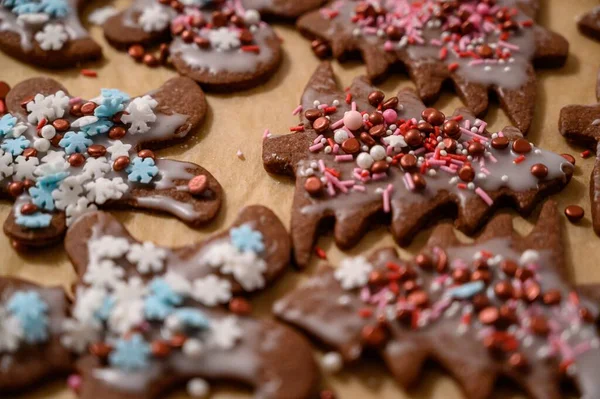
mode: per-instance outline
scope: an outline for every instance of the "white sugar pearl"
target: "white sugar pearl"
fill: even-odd
[[[41,136],[46,139],[49,140],[50,140],[56,136],[56,129],[51,125],[46,125],[42,127],[41,132]]]
[[[374,145],[370,150],[370,154],[373,159],[373,160],[378,161],[382,160],[386,158],[386,151],[384,147],[380,145]]]
[[[328,146],[327,145],[324,149],[324,151],[326,154],[330,154],[332,151],[332,147]]]
[[[373,157],[369,154],[365,152],[359,154],[356,161],[358,166],[363,169],[368,169],[373,165],[374,161]]]
[[[475,184],[471,182],[467,184],[467,188],[470,190],[475,190]]]
[[[44,138],[38,138],[34,140],[33,147],[39,152],[47,152],[50,148],[51,144],[50,141]]]
[[[367,152],[369,151],[369,147],[367,145],[363,145],[361,148],[361,149],[363,152]]]
[[[247,24],[251,25],[255,25],[259,23],[261,19],[260,13],[256,10],[252,9],[249,9],[245,11],[244,16],[244,20]]]
[[[202,342],[200,340],[196,339],[191,339],[191,338],[186,340],[183,346],[182,350],[185,355],[189,357],[196,358],[198,358],[203,352],[204,346]]]
[[[527,265],[532,263],[536,263],[539,259],[540,257],[538,252],[534,250],[526,250],[521,256],[519,262],[522,265]]]
[[[338,106],[340,105],[339,99],[338,101],[337,99],[333,101],[332,104],[332,105],[337,107]]]
[[[502,181],[506,183],[507,182],[509,181],[509,177],[507,175],[503,175],[501,178]]]
[[[338,144],[342,144],[349,136],[346,130],[342,129],[337,129],[339,130],[335,130],[334,135],[334,141]]]
[[[180,319],[174,316],[170,316],[166,319],[165,324],[168,329],[172,331],[176,331],[180,329],[181,327],[181,323]]]
[[[314,169],[312,168],[308,168],[304,171],[304,175],[306,176],[310,176],[314,175]]]
[[[340,372],[343,366],[343,362],[342,358],[340,354],[336,352],[329,352],[324,355],[321,360],[321,365],[323,369],[326,373],[334,374]]]
[[[209,385],[204,379],[196,378],[189,381],[187,385],[187,391],[189,395],[195,398],[204,398],[208,397],[210,389]]]

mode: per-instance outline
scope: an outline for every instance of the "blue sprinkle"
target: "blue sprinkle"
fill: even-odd
[[[90,136],[94,136],[99,134],[103,134],[107,133],[114,124],[114,123],[108,120],[100,120],[96,122],[82,127],[81,127],[80,131],[83,131],[86,135]]]
[[[18,15],[27,14],[39,13],[41,10],[41,5],[37,3],[29,2],[18,2],[21,3],[13,7],[12,12]]]
[[[23,329],[24,338],[27,343],[33,344],[43,342],[48,339],[48,318],[47,316],[48,306],[37,292],[33,291],[16,291],[7,302],[7,308],[19,321]]]
[[[164,279],[160,277],[155,277],[151,282],[149,286],[150,292],[164,302],[171,305],[180,305],[183,301],[183,297],[179,294],[174,291],[168,283]]]
[[[243,252],[246,251],[250,251],[258,253],[263,251],[264,249],[263,237],[261,232],[252,229],[250,225],[245,224],[237,228],[232,228],[230,232],[230,238],[234,246],[239,250]]]
[[[159,171],[155,164],[154,160],[151,158],[147,158],[135,157],[127,169],[128,176],[128,180],[134,182],[144,183],[145,184],[150,183],[153,178],[157,175]]]
[[[12,139],[8,139],[4,140],[2,144],[0,144],[0,148],[10,153],[14,156],[17,156],[22,154],[26,148],[30,147],[31,144],[29,140],[23,136]]]
[[[51,191],[57,188],[60,182],[66,178],[70,174],[67,172],[60,172],[54,174],[43,176],[38,178],[37,182],[37,186]]]
[[[52,218],[52,215],[39,212],[31,215],[18,215],[16,218],[16,224],[20,226],[29,228],[34,229],[45,228],[50,226]]]
[[[117,340],[115,348],[109,357],[109,362],[111,366],[116,367],[127,372],[133,372],[147,368],[149,364],[149,358],[151,353],[151,349],[147,342],[143,338],[141,334],[133,334],[129,340],[125,340],[123,339]]]
[[[17,122],[17,118],[12,116],[11,114],[7,114],[0,118],[0,136],[2,136],[6,135],[11,132],[12,128],[13,129]]]
[[[115,300],[112,296],[106,295],[103,300],[103,302],[100,308],[94,313],[94,317],[102,321],[107,321],[109,318],[111,314],[115,304]]]
[[[128,94],[121,91],[117,89],[101,89],[101,95],[103,99],[109,98],[117,100],[121,103],[122,103],[126,102],[130,100],[130,96]]]
[[[168,303],[164,301],[159,297],[155,295],[150,295],[145,298],[144,304],[144,312],[146,319],[151,320],[163,320],[173,312],[174,307]]]
[[[48,190],[44,187],[40,187],[37,183],[36,187],[32,187],[29,191],[32,199],[33,204],[35,204],[38,208],[43,209],[48,211],[52,211],[55,209],[55,205],[54,200],[52,196],[52,190]]]
[[[122,111],[125,107],[123,103],[130,100],[130,96],[120,90],[114,89],[102,89],[101,92],[102,101],[100,106],[96,108],[94,112],[95,116],[100,117],[109,118],[117,113]]]
[[[67,16],[70,12],[70,8],[68,4],[65,0],[42,0],[40,4],[41,10],[46,13],[53,17],[63,18]]]
[[[484,282],[480,281],[475,281],[453,288],[449,290],[449,294],[453,297],[459,299],[465,299],[470,298],[484,290],[485,286]]]
[[[205,315],[199,310],[195,308],[179,308],[171,314],[176,318],[188,328],[205,329],[209,327],[209,322]]]
[[[64,137],[60,140],[59,145],[60,147],[64,148],[67,154],[80,153],[84,153],[87,149],[87,147],[93,144],[93,141],[86,137],[86,134],[82,132],[74,133],[76,132],[67,132]]]

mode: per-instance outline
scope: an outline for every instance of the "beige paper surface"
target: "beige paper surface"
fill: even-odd
[[[189,244],[229,225],[243,205],[262,204],[272,208],[288,227],[294,183],[289,179],[268,175],[263,169],[261,159],[261,138],[265,127],[276,133],[284,133],[298,120],[290,114],[297,105],[304,86],[318,63],[307,42],[291,26],[277,25],[276,29],[284,40],[285,57],[282,67],[268,83],[254,90],[226,95],[208,94],[210,110],[206,121],[194,138],[185,144],[160,151],[159,156],[196,162],[206,168],[221,182],[226,194],[224,207],[216,221],[207,227],[194,230],[173,218],[156,216],[134,212],[114,212],[136,238],[171,246]],[[542,0],[541,24],[567,37],[571,45],[570,59],[561,70],[543,70],[538,73],[538,95],[535,119],[528,138],[535,144],[560,153],[569,152],[576,156],[577,166],[574,181],[560,194],[555,196],[561,209],[571,204],[579,204],[586,209],[586,220],[575,227],[565,220],[567,264],[577,282],[600,282],[599,249],[600,239],[593,233],[589,219],[588,182],[594,158],[583,160],[578,155],[583,149],[569,146],[558,133],[557,124],[560,108],[565,105],[595,103],[596,70],[600,65],[600,44],[578,34],[574,18],[598,4],[597,0]],[[105,60],[89,67],[98,71],[97,79],[81,77],[78,70],[56,72],[32,68],[0,54],[0,80],[5,80],[12,86],[24,79],[44,74],[60,80],[73,94],[92,99],[102,88],[114,87],[135,95],[154,89],[177,73],[161,68],[153,70],[134,63],[126,54],[114,51],[105,41],[100,28],[91,26],[92,35],[104,46]],[[371,360],[333,377],[326,377],[325,384],[335,389],[341,399],[389,399],[414,398],[458,399],[463,397],[458,386],[442,370],[425,371],[421,384],[408,394],[395,384],[379,361]],[[16,255],[6,237],[0,237],[0,275],[16,276],[46,284],[71,285],[75,276],[66,255],[60,246],[29,256]],[[318,261],[314,258],[310,268],[302,275],[291,270],[285,278],[253,301],[258,314],[266,316],[271,303],[313,271]],[[394,244],[386,228],[381,227],[366,236],[349,255],[353,255]],[[30,399],[52,398],[75,399],[62,381],[18,397]],[[354,77],[364,73],[364,66],[357,62],[341,64],[335,62],[334,67],[342,86],[348,85]],[[507,118],[495,103],[485,118],[494,132],[507,125]],[[407,76],[400,74],[388,78],[381,87],[390,96],[402,86],[413,86]],[[451,92],[446,91],[435,105],[448,113],[462,104]],[[325,250],[334,264],[344,256],[328,236],[320,240],[318,245]],[[250,398],[248,393],[239,394],[219,386],[215,398]],[[415,253],[430,235],[428,230],[421,233],[404,254]],[[495,398],[523,398],[514,390],[502,388]],[[10,209],[10,203],[0,203],[0,220],[4,220]],[[518,229],[525,233],[531,226],[519,217],[515,217]],[[94,7],[103,6],[102,2],[98,1],[86,8],[84,19]],[[186,398],[183,390],[171,398]],[[245,159],[241,160],[235,155],[238,150],[242,151]],[[129,1],[118,1],[117,7],[125,7]]]

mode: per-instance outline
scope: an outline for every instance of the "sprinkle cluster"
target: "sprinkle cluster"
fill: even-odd
[[[32,290],[27,290],[23,291],[17,291],[10,296],[7,300],[5,306],[0,306],[0,353],[5,352],[12,353],[18,350],[21,345],[43,343],[47,341],[49,331],[48,314],[48,305],[38,293]]]
[[[70,38],[69,33],[65,26],[61,21],[73,12],[72,8],[66,0],[3,0],[1,6],[9,10],[16,15],[18,23],[34,30],[34,37],[41,49],[46,51],[62,49],[64,45]]]
[[[430,0],[419,2],[408,0],[386,0],[373,2],[361,1],[356,4],[350,20],[355,26],[352,34],[356,37],[374,37],[382,41],[385,51],[392,52],[415,46],[427,45],[440,48],[438,58],[447,63],[450,71],[456,71],[460,65],[456,60],[468,60],[468,66],[483,65],[488,68],[493,64],[504,64],[511,61],[512,55],[520,50],[519,46],[510,42],[511,38],[520,35],[521,31],[533,27],[533,21],[524,17],[517,7],[505,7],[497,5],[495,0],[444,1]],[[347,5],[342,1],[336,1],[329,7],[320,10],[324,18],[335,19],[340,15],[340,10]],[[324,56],[330,51],[324,41],[316,41],[313,45],[313,49],[317,55]]]
[[[420,253],[411,263],[391,262],[375,266],[363,258],[347,259],[333,274],[344,290],[354,290],[364,305],[358,312],[361,318],[375,318],[413,330],[433,328],[444,319],[453,319],[457,321],[455,333],[459,335],[474,334],[495,358],[517,370],[527,371],[532,361],[554,358],[559,359],[562,373],[573,373],[575,358],[600,344],[594,332],[594,318],[590,310],[581,304],[578,295],[556,286],[539,252],[532,250],[524,251],[517,260],[484,250],[478,251],[470,258],[457,257],[452,260],[442,248],[436,247],[429,253]],[[366,344],[378,346],[394,335],[383,322],[365,325],[361,336]]]
[[[250,304],[243,299],[233,297],[231,281],[220,276],[229,275],[248,291],[262,287],[265,262],[261,255],[264,251],[263,235],[246,224],[231,230],[229,237],[210,244],[198,259],[198,263],[210,265],[216,271],[203,277],[191,280],[174,271],[164,271],[171,253],[148,242],[132,243],[126,238],[104,235],[88,242],[89,260],[88,268],[83,278],[84,285],[78,287],[72,318],[64,321],[62,342],[66,347],[79,354],[90,353],[107,365],[126,373],[145,370],[152,361],[166,358],[176,350],[191,358],[200,358],[209,347],[228,351],[244,336],[236,315],[244,315],[250,312]],[[218,318],[212,317],[206,308],[228,304],[232,314]],[[126,262],[134,266],[139,274],[128,273],[122,265]]]
[[[194,45],[200,50],[213,50],[221,52],[238,51],[260,53],[261,49],[254,39],[254,35],[261,21],[260,14],[255,10],[244,10],[240,4],[234,1],[190,0],[175,1],[165,0],[159,0],[156,5],[144,8],[139,18],[138,22],[144,31],[149,32],[164,31],[168,26],[173,36],[182,40],[187,44]],[[129,54],[135,59],[153,67],[163,63],[167,63],[169,55],[169,48],[167,44],[162,44],[158,56],[148,52],[140,45],[134,45],[129,48]]]
[[[29,228],[42,228],[50,225],[53,211],[65,211],[68,225],[77,217],[111,200],[118,200],[124,196],[132,183],[150,184],[159,172],[153,152],[145,149],[134,155],[131,137],[149,132],[157,117],[154,111],[158,103],[150,95],[131,100],[127,94],[115,89],[102,89],[100,97],[85,103],[79,98],[71,98],[61,91],[51,95],[40,94],[23,102],[22,106],[28,113],[26,122],[11,114],[6,114],[0,118],[0,178],[9,182],[7,189],[10,195],[18,199],[15,209],[17,224]]]
[[[542,151],[533,147],[528,141],[522,138],[510,140],[501,132],[488,135],[485,122],[477,119],[473,122],[459,115],[449,118],[435,108],[427,108],[422,112],[420,120],[399,118],[399,113],[404,109],[396,96],[386,100],[383,92],[375,91],[368,95],[368,102],[377,109],[371,113],[359,111],[349,94],[345,101],[353,106],[340,120],[333,122],[330,115],[335,113],[340,105],[337,99],[330,105],[314,101],[315,108],[306,110],[303,114],[318,135],[307,150],[314,154],[326,154],[325,158],[312,161],[302,172],[306,178],[305,189],[311,196],[318,197],[326,193],[328,197],[355,192],[364,192],[370,182],[386,181],[393,171],[402,173],[402,181],[408,191],[421,192],[426,189],[429,178],[439,178],[448,177],[448,188],[454,187],[460,190],[472,191],[491,207],[493,199],[481,186],[491,174],[489,166],[498,162],[496,157],[510,154],[514,165],[522,164],[530,154],[541,155]],[[541,182],[549,175],[549,166],[538,162],[522,172],[531,174]],[[382,191],[385,212],[389,212],[394,185],[390,184]],[[355,163],[350,175],[342,175],[345,163]],[[325,159],[332,158],[340,167],[326,166]],[[501,183],[509,183],[509,175],[501,175]],[[305,130],[303,125],[291,129],[295,131]],[[301,106],[295,112],[301,112]]]

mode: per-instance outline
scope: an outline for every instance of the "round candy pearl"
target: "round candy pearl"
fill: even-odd
[[[41,132],[41,136],[46,139],[49,140],[50,140],[55,137],[56,133],[56,129],[51,125],[46,125],[42,127]]]
[[[183,346],[182,350],[185,355],[192,358],[198,358],[203,353],[204,345],[200,340],[191,338],[186,340]]]
[[[344,125],[349,129],[352,130],[356,130],[360,129],[363,125],[363,119],[361,114],[357,111],[350,111],[346,112],[343,118]]]
[[[261,22],[261,17],[259,12],[257,10],[253,9],[249,9],[245,11],[244,16],[244,21],[249,25],[256,25]]]
[[[37,138],[34,140],[33,147],[39,152],[46,152],[49,150],[51,145],[50,141],[44,138]]]
[[[324,355],[321,360],[321,365],[323,369],[326,373],[335,374],[342,370],[343,364],[342,358],[340,354],[336,352],[329,352]]]
[[[368,169],[373,165],[374,161],[373,157],[368,153],[364,152],[359,154],[356,161],[358,166],[363,169]]]
[[[397,112],[392,109],[388,109],[383,112],[383,114],[384,120],[389,124],[395,123],[397,119]]]
[[[195,378],[190,380],[187,385],[187,390],[189,395],[195,398],[206,398],[209,393],[209,384],[203,379],[199,378]]]
[[[386,158],[386,151],[384,147],[380,145],[374,145],[370,150],[370,154],[374,161],[378,161],[382,160]]]
[[[487,4],[481,3],[477,5],[477,12],[483,15],[487,15],[489,13],[490,9],[490,8]]]
[[[341,145],[345,140],[349,138],[348,132],[342,129],[339,129],[334,132],[334,140],[336,143]]]

